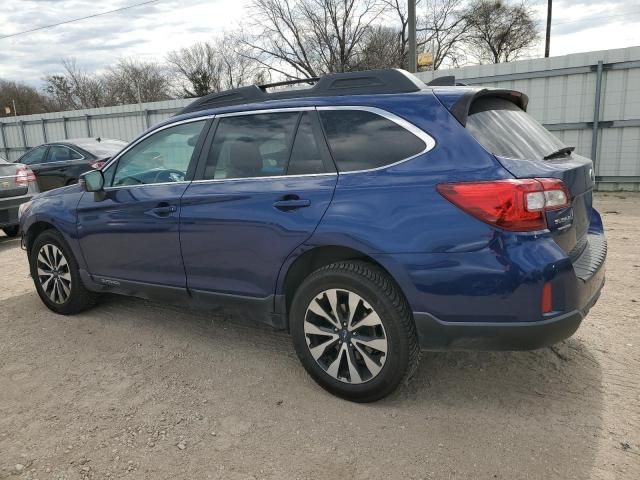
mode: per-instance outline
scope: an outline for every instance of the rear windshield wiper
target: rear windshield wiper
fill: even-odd
[[[546,160],[559,157],[564,156],[569,154],[575,150],[575,146],[567,146],[559,149],[543,157],[544,160]]]

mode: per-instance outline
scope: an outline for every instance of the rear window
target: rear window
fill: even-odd
[[[340,172],[372,169],[392,164],[416,155],[424,151],[426,147],[424,141],[398,124],[375,113],[361,110],[325,110],[320,112],[322,122],[333,157]]]
[[[124,148],[127,144],[126,142],[117,140],[101,140],[100,142],[96,141],[92,142],[75,142],[75,144],[99,158],[112,157]]]
[[[515,159],[540,160],[549,154],[567,146],[542,126],[539,122],[508,100],[494,97],[481,97],[472,104],[467,121],[466,128],[484,148],[495,155]]]

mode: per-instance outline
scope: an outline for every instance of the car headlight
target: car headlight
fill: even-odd
[[[18,218],[20,222],[23,216],[31,206],[32,205],[32,201],[30,200],[19,205],[18,212]]]

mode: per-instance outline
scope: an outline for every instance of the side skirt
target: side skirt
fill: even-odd
[[[80,275],[87,289],[97,292],[117,294],[145,299],[155,302],[183,306],[194,309],[218,312],[267,324],[277,329],[286,329],[286,315],[283,310],[284,300],[283,296],[273,295],[263,298],[259,298],[189,289],[149,283],[124,280],[88,274],[85,270],[80,270]]]

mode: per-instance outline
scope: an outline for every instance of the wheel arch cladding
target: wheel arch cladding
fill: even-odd
[[[43,221],[36,221],[29,227],[26,233],[25,238],[25,245],[28,253],[30,252],[34,242],[37,237],[42,233],[47,230],[57,230],[55,226],[49,222]]]
[[[381,264],[372,257],[356,249],[349,247],[336,245],[313,247],[292,258],[288,266],[285,265],[286,271],[277,292],[284,296],[285,305],[287,314],[286,319],[286,327],[289,331],[289,320],[288,313],[295,294],[305,278],[315,271],[325,266],[338,262],[348,260],[357,260],[366,262],[376,267],[385,273],[404,296],[404,292],[392,274]]]

